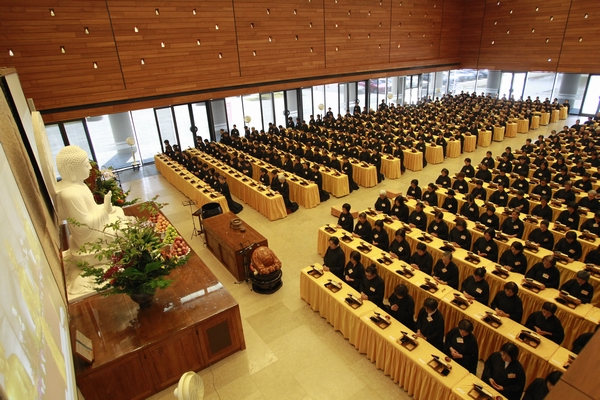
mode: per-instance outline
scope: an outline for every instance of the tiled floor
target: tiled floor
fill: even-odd
[[[448,168],[452,174],[463,166],[463,157],[471,157],[476,165],[489,149],[498,156],[507,145],[519,149],[526,138],[534,138],[553,129],[560,130],[565,121],[531,132],[484,148],[457,159],[448,159],[441,165],[428,165],[423,171],[416,173],[408,171],[398,180],[386,180],[376,187],[368,189],[363,188],[342,199],[333,198],[310,211],[304,208],[282,220],[271,222],[247,205],[239,216],[268,239],[269,245],[283,262],[284,285],[277,293],[270,295],[255,294],[247,284],[235,284],[234,279],[204,246],[202,237],[195,237],[189,243],[240,304],[247,349],[199,372],[205,383],[205,400],[295,399],[410,399],[408,395],[380,371],[305,303],[299,297],[299,270],[311,263],[322,261],[316,251],[317,228],[326,223],[333,223],[337,220],[330,215],[330,206],[349,202],[354,210],[360,210],[373,205],[381,188],[406,191],[411,179],[418,179],[423,187],[434,181],[443,167]],[[122,180],[129,180],[122,186],[133,189],[131,195],[146,200],[159,193],[159,201],[170,203],[164,210],[169,219],[186,239],[190,239],[193,226],[189,208],[180,204],[187,199],[160,176],[152,173],[153,167],[146,167],[150,171],[122,174]],[[172,387],[151,397],[155,400],[175,399]],[[576,118],[572,116],[567,122],[572,125]]]

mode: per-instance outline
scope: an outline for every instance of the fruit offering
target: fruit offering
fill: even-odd
[[[153,214],[147,219],[150,221],[154,223],[156,223],[160,214]]]
[[[174,243],[176,237],[178,237],[178,234],[175,228],[171,225],[170,225],[166,228],[165,232],[165,236],[163,240],[164,244],[170,244]]]
[[[165,232],[166,230],[170,225],[170,224],[166,218],[165,218],[161,215],[159,215],[157,219],[156,224],[155,230],[160,233]]]
[[[171,253],[172,255],[177,257],[184,256],[189,253],[190,249],[189,247],[183,238],[179,236],[177,236],[174,240],[174,241],[171,248]]]

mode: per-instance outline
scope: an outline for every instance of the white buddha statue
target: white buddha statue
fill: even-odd
[[[122,208],[112,205],[111,200],[112,195],[110,191],[106,194],[102,205],[96,204],[92,192],[84,182],[89,176],[91,168],[87,153],[77,146],[65,146],[58,154],[56,158],[57,168],[63,180],[57,184],[57,200],[58,212],[60,220],[72,219],[86,226],[76,226],[69,223],[70,235],[69,241],[71,253],[76,254],[84,243],[93,242],[100,238],[105,236],[102,230],[108,224],[124,217]]]

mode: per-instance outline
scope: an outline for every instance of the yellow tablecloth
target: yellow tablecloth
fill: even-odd
[[[570,355],[576,357],[576,355],[567,349],[563,347],[559,347],[555,353],[552,356],[549,361],[550,364],[554,369],[564,373],[566,370],[564,367],[568,360]]]
[[[558,122],[559,118],[560,111],[558,110],[552,110],[551,116],[550,119],[550,123],[554,123]]]
[[[508,122],[506,126],[506,128],[505,137],[509,138],[513,138],[517,136],[517,130],[518,124],[514,122]]]
[[[423,168],[423,158],[422,152],[418,151],[414,153],[410,150],[403,150],[404,158],[404,162],[405,168],[411,171],[421,171]]]
[[[492,139],[492,131],[488,130],[479,130],[479,136],[478,145],[484,147],[489,147],[491,143]]]
[[[476,143],[477,137],[473,135],[467,136],[466,134],[465,136],[463,150],[463,152],[474,152],[476,148],[477,142]]]
[[[432,355],[438,355],[442,360],[446,356],[440,351],[424,340],[418,339],[419,345],[411,352],[396,342],[402,336],[401,331],[413,333],[403,325],[392,318],[391,325],[384,329],[379,328],[370,319],[371,314],[361,315],[356,346],[359,352],[363,353],[381,369],[403,388],[415,399],[445,399],[449,398],[453,387],[458,385],[460,381],[469,375],[468,371],[459,365],[451,362],[452,368],[451,372],[445,377],[436,372],[427,363],[432,360]],[[383,316],[387,315],[383,310],[375,308],[374,312],[378,312]]]
[[[347,176],[345,174],[341,174],[337,175],[335,171],[331,171],[327,172],[324,167],[320,167],[320,171],[322,175],[323,183],[323,190],[327,191],[337,198],[345,196],[349,194],[349,184]]]
[[[550,113],[546,112],[542,112],[541,114],[540,125],[547,126],[545,125],[549,125],[550,119]]]
[[[460,157],[461,153],[461,144],[459,140],[449,140],[447,143],[447,151],[446,156],[449,158],[456,158]]]
[[[501,126],[494,126],[493,136],[493,140],[496,141],[501,141],[504,139],[505,133],[505,127]]]
[[[560,109],[559,118],[560,120],[564,120],[568,118],[568,109],[565,107],[561,106]]]
[[[433,164],[439,164],[443,162],[444,160],[443,150],[442,146],[437,146],[439,145],[434,146],[430,144],[426,144],[426,154],[425,154],[427,162]]]
[[[466,377],[453,388],[449,400],[473,400],[473,397],[468,394],[472,389],[474,384],[481,386],[496,399],[507,399],[502,396],[490,386],[474,375],[470,374]]]
[[[381,173],[388,179],[396,179],[400,178],[401,174],[401,163],[399,158],[394,157],[390,155],[385,155],[381,157],[382,164],[381,165]]]
[[[527,119],[519,119],[517,123],[517,132],[520,133],[527,133],[529,130],[529,120]]]
[[[376,167],[370,164],[366,167],[356,160],[352,160],[351,162],[353,170],[353,180],[360,186],[368,188],[375,186],[378,183]]]
[[[177,163],[172,161],[163,155],[155,155],[154,159],[157,171],[170,183],[177,189],[181,191],[185,196],[195,201],[198,208],[208,203],[218,203],[224,213],[229,211],[226,199],[219,193],[215,191],[208,185],[188,171],[182,166]],[[177,168],[181,171],[176,171]]]
[[[538,129],[540,124],[540,115],[534,115],[532,118],[531,125],[531,129]]]

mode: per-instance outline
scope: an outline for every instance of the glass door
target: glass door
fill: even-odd
[[[164,108],[160,108],[154,109],[155,117],[161,139],[161,142],[168,140],[171,146],[176,145],[180,145],[176,134],[173,115],[171,107],[166,107]]]
[[[215,136],[215,141],[219,142],[221,138],[220,130],[228,131],[227,115],[226,113],[225,100],[221,99],[217,100],[210,101],[211,112],[213,125]],[[260,123],[260,120],[256,122]]]
[[[161,153],[164,149],[159,134],[156,120],[155,118],[153,109],[149,108],[149,109],[138,110],[130,112],[136,138],[136,143],[139,151],[142,164],[154,162],[154,154]]]
[[[96,157],[92,150],[86,126],[84,120],[78,120],[76,121],[65,122],[63,125],[65,133],[68,139],[68,143],[71,145],[75,145],[81,148],[88,153],[88,156],[96,162]]]
[[[195,146],[190,115],[190,105],[185,105],[173,106],[176,124],[176,130],[178,133],[180,144],[180,148],[183,150],[189,148],[194,148]]]
[[[581,114],[586,115],[594,115],[599,112],[600,108],[600,75],[594,75],[590,77],[583,104],[581,111]]]

